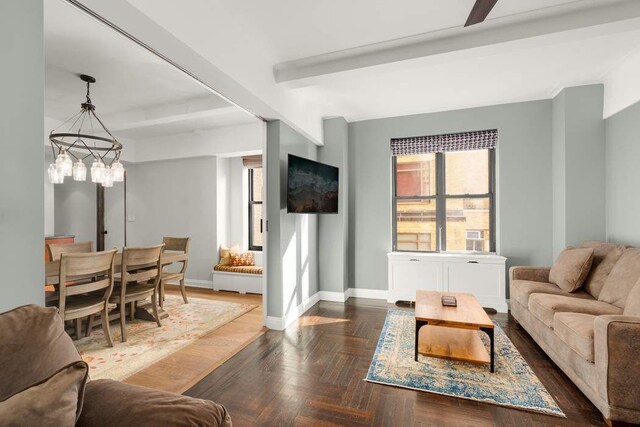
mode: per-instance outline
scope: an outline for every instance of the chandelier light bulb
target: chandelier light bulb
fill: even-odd
[[[55,163],[54,165],[53,163],[49,165],[47,172],[48,172],[48,176],[50,183],[55,184],[60,184],[64,182],[64,175],[61,174],[58,168]]]
[[[92,182],[97,183],[102,183],[104,178],[105,172],[105,166],[101,159],[96,159],[93,163],[91,167],[91,176]]]
[[[102,185],[103,187],[108,188],[113,187],[114,180],[113,171],[109,166],[107,166],[104,171],[104,177],[103,175]]]
[[[123,165],[121,164],[119,160],[118,160],[112,164],[110,168],[113,174],[113,181],[116,182],[123,182],[124,180],[125,171]]]
[[[59,154],[56,159],[56,166],[59,172],[64,176],[71,176],[72,174],[73,163],[71,158],[68,153],[63,149]]]
[[[74,163],[73,168],[73,177],[74,181],[86,181],[87,169],[84,163],[79,159],[78,161]]]

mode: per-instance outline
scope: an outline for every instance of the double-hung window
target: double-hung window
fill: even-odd
[[[248,174],[248,239],[249,249],[255,251],[261,251],[263,248],[263,228],[262,224],[263,206],[262,196],[263,188],[263,173],[261,156],[252,156],[244,159],[244,163],[247,168]]]
[[[497,142],[497,130],[483,131],[431,136],[393,139],[391,143],[393,158],[393,251],[405,251],[442,252],[446,251],[495,252],[495,149]]]

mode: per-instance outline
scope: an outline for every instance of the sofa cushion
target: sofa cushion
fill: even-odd
[[[610,303],[620,308],[624,308],[627,297],[631,290],[635,285],[640,277],[640,248],[627,248],[613,268],[606,280],[598,299],[603,302]]]
[[[573,292],[580,288],[589,273],[593,258],[593,248],[576,248],[568,247],[560,253],[550,271],[549,278],[550,282],[557,285],[562,289],[568,292]]]
[[[82,360],[71,339],[65,331],[63,322],[56,308],[52,307],[47,308],[36,305],[26,305],[4,313],[0,314],[0,366],[2,366],[2,381],[0,381],[0,402],[31,385],[50,377],[64,367],[74,362]],[[82,406],[82,395],[78,404],[78,412]]]
[[[536,293],[552,294],[559,295],[570,296],[579,298],[594,299],[588,294],[581,290],[576,291],[572,293],[567,292],[559,288],[557,285],[549,283],[524,280],[514,280],[511,282],[510,293],[510,298],[516,300],[524,307],[528,307],[529,299],[530,295]]]
[[[555,313],[565,312],[591,314],[595,315],[614,314],[622,314],[622,310],[616,306],[593,299],[577,298],[570,296],[543,294],[534,294],[530,295],[528,307],[533,316],[550,328],[553,328],[553,321]]]
[[[562,312],[555,314],[553,324],[554,331],[562,340],[568,346],[579,355],[589,362],[594,362],[594,328],[596,316],[590,314]]]
[[[42,380],[0,402],[0,418],[2,425],[13,426],[29,425],[36,426],[74,426],[79,415],[79,410],[78,406],[80,399],[83,395],[88,373],[88,367],[85,362],[77,361],[65,367],[50,377]]]
[[[633,288],[629,294],[627,298],[623,314],[626,316],[636,316],[640,317],[640,279]]]
[[[85,407],[78,422],[77,426],[175,426],[220,426],[231,427],[231,420],[227,411],[223,406],[208,400],[198,399],[181,395],[106,379],[90,381],[86,388]]]
[[[582,287],[587,292],[595,298],[598,298],[607,277],[618,260],[624,251],[626,246],[598,241],[586,241],[582,243],[582,247],[590,248],[594,248],[593,260],[591,269]]]

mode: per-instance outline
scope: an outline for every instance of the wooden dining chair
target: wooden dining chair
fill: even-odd
[[[93,318],[96,314],[101,314],[103,330],[108,344],[111,348],[113,344],[109,326],[109,314],[110,306],[108,302],[114,286],[114,257],[116,249],[110,251],[86,253],[62,253],[60,259],[59,282],[56,286],[59,297],[58,303],[59,311],[64,320],[75,320],[76,340],[81,337],[81,326],[82,318],[88,317],[88,331],[91,327]]]
[[[135,308],[135,303],[151,296],[152,311],[158,327],[162,324],[158,313],[158,292],[162,268],[161,259],[164,244],[155,246],[135,248],[123,248],[122,254],[121,273],[116,277],[116,281],[110,301],[118,305],[120,318],[122,342],[126,341],[127,337],[126,328],[126,305],[130,304],[132,318]]]
[[[181,266],[179,271],[167,271],[163,270],[161,279],[160,290],[160,305],[162,308],[165,298],[165,290],[164,286],[168,281],[175,280],[179,280],[180,290],[185,304],[188,303],[185,284],[185,274],[188,263],[188,253],[190,241],[190,237],[164,237],[163,241],[165,245],[165,251],[178,252],[185,254],[184,260],[179,261]]]
[[[87,242],[70,243],[48,244],[47,247],[49,255],[51,261],[58,261],[63,253],[86,253],[93,252],[93,241],[85,241]]]

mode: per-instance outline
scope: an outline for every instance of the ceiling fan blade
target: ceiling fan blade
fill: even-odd
[[[476,0],[476,1],[472,9],[464,26],[466,27],[472,25],[483,22],[486,18],[498,0]]]

